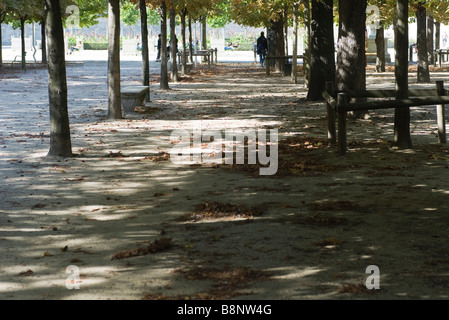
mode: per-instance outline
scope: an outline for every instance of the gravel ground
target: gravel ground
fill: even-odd
[[[276,74],[268,78],[260,67],[252,63],[221,63],[211,69],[199,66],[168,91],[158,90],[158,65],[152,61],[151,102],[119,121],[107,121],[106,61],[68,58],[69,107],[74,157],[69,159],[46,159],[49,146],[47,78],[45,69],[30,67],[27,72],[6,68],[0,73],[0,200],[0,258],[0,299],[68,299],[104,300],[109,299],[260,299],[264,300],[355,299],[448,299],[449,148],[437,144],[435,107],[412,108],[413,150],[399,150],[391,146],[394,115],[389,111],[372,112],[366,119],[348,121],[349,153],[343,157],[327,144],[326,114],[324,104],[304,101],[305,89]],[[169,154],[176,142],[169,137],[175,129],[194,130],[236,130],[277,129],[279,134],[279,160],[277,174],[261,177],[258,165],[195,164],[183,165],[171,162]],[[132,58],[122,61],[122,80],[124,85],[140,84],[140,62]],[[381,75],[369,73],[369,87],[394,87],[392,72]],[[366,289],[371,279],[367,266],[378,266],[380,289]],[[432,73],[432,80],[446,79],[448,72]]]

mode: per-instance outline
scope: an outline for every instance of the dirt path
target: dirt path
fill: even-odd
[[[253,65],[221,65],[210,70],[200,68],[168,92],[158,90],[156,82],[152,87],[152,103],[121,121],[105,121],[105,63],[84,63],[68,67],[72,141],[76,157],[64,160],[44,158],[48,148],[46,73],[42,70],[6,74],[0,81],[0,163],[2,183],[0,187],[0,242],[1,248],[0,299],[308,299],[447,299],[449,295],[447,269],[449,265],[449,149],[437,144],[435,108],[413,108],[412,123],[414,150],[400,150],[391,147],[393,114],[382,111],[371,113],[369,119],[349,122],[349,154],[342,158],[326,142],[326,119],[323,104],[304,102],[305,90],[276,75],[266,79],[263,69]],[[176,129],[194,130],[279,129],[279,168],[275,176],[260,176],[258,165],[178,165],[170,162],[168,153],[174,148],[169,136]],[[128,62],[123,65],[123,80],[128,84],[139,83],[139,63]],[[376,265],[380,271],[380,290],[366,289],[366,267]],[[392,73],[369,76],[370,87],[393,87]],[[66,285],[73,271],[79,271],[79,290],[69,290]],[[446,78],[447,73],[437,73],[433,80]]]

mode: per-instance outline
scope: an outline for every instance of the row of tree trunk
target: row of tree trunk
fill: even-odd
[[[310,66],[310,70],[305,69],[308,76],[308,100],[321,100],[326,81],[336,81],[338,91],[351,90],[365,90],[366,84],[365,26],[367,2],[358,0],[339,0],[339,22],[337,52],[337,64],[335,64],[335,53],[333,27],[333,0],[311,0],[310,21],[310,49],[306,54],[306,60]],[[65,59],[62,23],[60,0],[45,0],[46,12],[46,30],[48,38],[48,53],[51,141],[49,156],[71,156],[71,148],[67,106],[67,85],[65,71]],[[108,35],[109,39],[108,66],[108,116],[113,119],[121,119],[120,70],[120,0],[109,0],[109,20]],[[395,26],[396,76],[397,98],[407,97],[408,87],[408,0],[397,0],[398,17]],[[168,89],[167,46],[167,4],[161,0],[161,89]],[[285,56],[284,23],[282,16],[277,21],[273,21],[267,32],[270,45],[269,55]],[[401,108],[395,111],[395,140],[400,147],[411,147],[409,130],[410,110]],[[149,86],[149,70],[147,26],[145,0],[140,0],[141,10],[143,49],[143,85]],[[178,81],[176,39],[174,31],[175,10],[169,10],[171,25],[171,38],[172,80]],[[418,41],[419,55],[424,57],[428,61],[426,33],[418,33]],[[418,66],[418,78],[428,82],[428,65],[421,61]],[[186,46],[185,26],[187,12],[185,10],[180,13],[182,24],[182,49]],[[417,12],[418,27],[427,20],[421,5]],[[192,43],[191,22],[189,18],[190,40],[190,53],[193,52]],[[277,60],[275,68],[282,70],[282,60]],[[186,55],[183,49],[183,72],[185,69]],[[376,42],[384,42],[380,35]]]
[[[72,150],[68,112],[66,67],[65,58],[64,38],[60,0],[45,0],[45,26],[47,37],[48,65],[48,82],[50,114],[50,149],[47,156],[54,157],[72,157]],[[108,55],[108,113],[110,118],[117,119],[122,119],[121,108],[120,79],[120,0],[109,0],[108,13],[108,38],[109,42]]]
[[[337,48],[334,47],[333,20],[333,0],[311,0],[310,44],[310,54],[309,58],[310,70],[306,70],[308,77],[308,100],[322,100],[322,93],[325,89],[325,83],[331,81],[335,82],[337,91],[354,90],[366,90],[366,40],[365,36],[367,0],[339,0],[339,23]],[[397,0],[397,10],[398,17],[395,26],[395,49],[396,53],[395,66],[395,73],[397,93],[397,99],[407,98],[408,89],[408,0]],[[401,147],[411,147],[410,130],[410,110],[406,108],[397,108],[395,112],[395,143]],[[424,27],[424,34],[418,34],[418,47],[426,53],[418,67],[418,78],[423,81],[429,81],[428,74],[426,36]],[[382,52],[386,49],[379,43],[384,43],[381,29],[376,40]],[[422,23],[422,19],[426,19],[425,11],[420,8],[418,17],[418,24]],[[337,50],[337,62],[335,66],[335,49]],[[379,70],[384,69],[384,65],[378,65]]]
[[[21,18],[21,28],[20,26],[21,32],[21,57],[22,69],[26,70],[26,61],[25,38],[25,18]],[[42,40],[41,44],[42,48],[42,63],[45,64],[47,63],[47,50],[45,29],[46,27],[46,17],[45,14],[41,22],[41,36]],[[3,23],[6,16],[6,12],[0,14],[0,68],[4,67],[3,66],[2,40],[2,31],[1,24]]]
[[[67,84],[65,62],[65,50],[63,45],[64,41],[60,0],[45,0],[45,17],[43,21],[48,38],[43,33],[43,39],[47,39],[49,81],[50,125],[50,149],[47,156],[64,157],[72,157],[72,149],[70,137],[67,97]],[[108,70],[107,74],[108,82],[108,118],[113,119],[122,119],[121,105],[120,62],[120,0],[108,0]],[[168,89],[167,29],[167,8],[166,1],[161,0],[161,75],[160,86],[162,90]],[[150,83],[149,57],[146,4],[146,0],[140,0],[142,39],[142,84],[149,87]],[[177,54],[177,41],[175,31],[175,9],[169,10],[170,18],[171,41],[170,46],[172,81],[178,81]],[[180,12],[182,24],[182,48],[186,48],[186,23],[187,9]],[[190,62],[193,62],[192,27],[191,21],[189,17],[189,24]],[[182,72],[185,73],[187,60],[186,50],[183,50],[183,63]],[[206,49],[206,36],[203,35],[202,47]],[[203,18],[203,33],[207,32],[204,25],[207,19]],[[46,60],[47,53],[43,56]],[[150,99],[149,94],[147,101]]]

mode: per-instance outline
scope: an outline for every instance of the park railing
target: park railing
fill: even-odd
[[[336,90],[333,82],[327,82],[325,90],[322,95],[326,102],[327,107],[328,129],[328,137],[331,144],[338,146],[338,150],[341,155],[347,154],[347,114],[351,111],[365,111],[383,109],[404,108],[418,106],[437,106],[438,142],[442,144],[446,143],[445,104],[449,104],[449,90],[444,89],[444,81],[436,81],[436,89],[418,89],[408,90],[408,99],[395,99],[379,101],[350,102],[352,98],[364,98],[383,99],[396,97],[396,90],[380,90],[348,91],[340,92]]]

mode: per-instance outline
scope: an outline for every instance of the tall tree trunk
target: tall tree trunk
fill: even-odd
[[[440,40],[441,34],[441,26],[440,22],[436,21],[435,22],[435,50],[437,50],[441,48]]]
[[[384,28],[383,26],[376,30],[376,40],[375,38],[376,46],[376,57],[377,55],[376,62],[376,72],[386,72],[385,51],[386,50],[385,45]]]
[[[325,0],[321,1],[317,0],[312,0],[311,19],[311,50],[310,73],[310,78],[307,99],[313,101],[322,100],[322,93],[325,88],[325,83],[329,81],[335,81],[335,59],[333,21],[333,0]]]
[[[268,45],[268,56],[285,56],[284,30],[283,15],[279,15],[279,19],[276,21],[272,21],[268,29],[267,35]],[[271,62],[277,72],[281,72],[283,68],[284,62],[282,59],[277,59]]]
[[[121,86],[120,81],[121,77],[120,66],[120,0],[109,0],[108,11],[108,43],[109,41],[108,50],[108,117],[111,119],[122,119],[121,100]]]
[[[207,16],[203,16],[201,19],[201,26],[202,38],[202,42],[201,49],[203,50],[207,50]]]
[[[2,40],[2,20],[1,20],[0,21],[0,70],[3,66],[3,57]],[[1,18],[0,16],[0,20]]]
[[[201,49],[203,50],[207,50],[207,16],[203,16],[201,20],[201,24],[202,40]],[[207,62],[207,58],[203,56],[202,60],[204,63]]]
[[[150,87],[150,74],[149,55],[148,32],[147,12],[146,1],[144,0],[140,0],[141,27],[142,55],[142,85]],[[149,91],[147,96],[146,101],[150,101],[150,94]]]
[[[0,68],[4,67],[3,66],[3,51],[2,40],[2,26],[1,26],[5,20],[6,16],[6,11],[0,11]]]
[[[21,16],[20,21],[21,35],[21,39],[22,65],[22,69],[25,70],[26,70],[26,56],[25,37],[25,18]]]
[[[289,5],[287,4],[285,4],[284,9],[284,20],[283,18],[284,24],[284,44],[285,48],[284,51],[285,55],[288,55],[289,50],[288,49],[288,15]]]
[[[426,13],[425,2],[418,2],[418,8],[416,13],[417,33],[418,58],[417,79],[418,83],[430,83],[430,77],[428,59],[426,28],[426,20],[427,22]]]
[[[337,59],[336,86],[338,90],[366,90],[366,18],[367,0],[339,0],[339,16],[340,20],[339,27]],[[366,112],[356,112],[349,112],[349,114],[357,118],[363,117]]]
[[[298,47],[298,19],[299,13],[298,11],[299,7],[299,3],[295,3],[294,6],[294,13],[293,32],[294,36],[293,43],[293,47],[292,68],[292,80],[291,80],[293,84],[297,84],[298,81],[297,76],[297,71],[298,53],[297,55]]]
[[[434,54],[434,20],[432,16],[427,16],[427,27],[426,31],[427,49],[428,61],[429,65],[433,65],[435,63]]]
[[[2,37],[2,25],[6,17],[6,12],[4,11],[0,11],[0,70],[3,66],[3,54]]]
[[[193,53],[194,49],[193,40],[192,23],[192,19],[190,15],[189,16],[188,20],[189,38],[189,57],[190,63],[194,64],[193,63]]]
[[[182,74],[185,75],[186,73],[187,56],[186,47],[186,21],[187,9],[183,9],[180,13],[181,21],[181,37],[182,53],[181,51],[182,57]]]
[[[50,114],[50,149],[47,156],[54,157],[72,157],[72,151],[68,113],[67,86],[65,59],[64,40],[60,1],[58,0],[45,0],[46,25],[45,26],[48,37],[48,49],[50,58],[48,65],[48,79]]]
[[[160,88],[163,90],[169,90],[168,78],[167,57],[167,8],[165,0],[161,0],[161,67]]]
[[[42,64],[47,64],[47,46],[46,37],[45,26],[46,22],[46,18],[45,15],[41,22],[41,48]]]
[[[175,18],[176,20],[176,13],[174,8],[170,9],[170,42],[171,70],[171,80],[174,82],[179,82],[178,74],[177,57],[177,44]]]
[[[305,80],[305,85],[308,89],[309,86],[310,74],[311,48],[311,27],[310,4],[310,0],[302,0],[303,6],[304,4],[305,34],[304,38],[305,46],[305,51],[304,53],[305,55],[303,59],[304,76]]]
[[[367,4],[366,0],[339,0],[339,18],[340,20],[339,27],[337,59],[337,68],[336,81],[338,90],[366,90],[366,63],[365,40],[365,30],[366,12]]]
[[[397,13],[398,17],[395,26],[395,71],[396,93],[396,99],[404,99],[408,98],[408,10],[409,0],[397,0]],[[410,134],[410,108],[395,108],[394,127],[394,142],[398,147],[409,148],[412,146]]]

